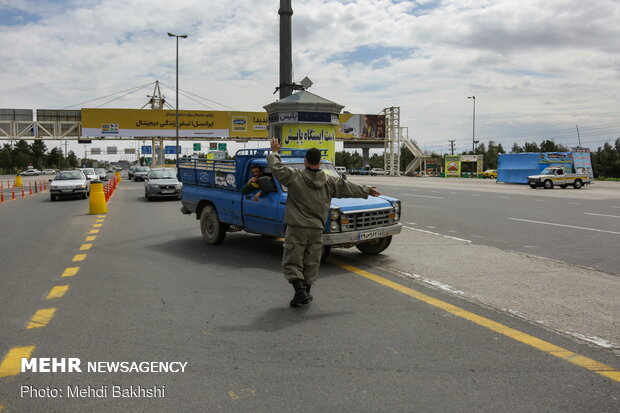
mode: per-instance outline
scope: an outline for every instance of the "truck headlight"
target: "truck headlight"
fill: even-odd
[[[332,222],[337,221],[340,215],[340,210],[336,208],[333,208],[330,213],[330,217],[332,221]]]
[[[331,233],[332,232],[340,232],[340,224],[336,221],[332,220],[330,226]]]

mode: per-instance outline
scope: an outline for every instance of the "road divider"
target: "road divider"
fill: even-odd
[[[106,198],[103,187],[101,182],[92,182],[90,186],[90,193],[89,214],[100,214],[107,213],[107,209]]]

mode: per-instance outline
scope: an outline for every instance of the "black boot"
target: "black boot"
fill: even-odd
[[[310,292],[312,285],[310,284],[305,284],[305,290],[308,296],[310,302],[311,301],[313,300],[313,296],[310,293]]]
[[[290,303],[290,306],[294,307],[305,304],[309,303],[309,298],[304,285],[303,281],[300,279],[295,279],[290,282],[295,290],[295,294],[293,298]]]

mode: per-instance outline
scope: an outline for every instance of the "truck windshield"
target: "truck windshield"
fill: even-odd
[[[546,168],[539,174],[544,175],[554,175],[555,173],[555,169],[552,169]]]
[[[339,177],[339,175],[332,164],[322,163],[320,167],[320,168],[325,174],[330,175],[335,177]],[[287,164],[285,165],[296,169],[302,170],[306,169],[303,163],[298,163],[300,164]],[[287,192],[287,190],[286,186],[280,183],[280,184],[282,188],[283,192]]]

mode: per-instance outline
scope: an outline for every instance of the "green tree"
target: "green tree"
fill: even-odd
[[[404,145],[401,147],[400,160],[400,170],[404,172],[409,164],[414,160],[414,156],[412,152],[405,146]]]
[[[13,161],[11,153],[11,145],[5,143],[0,151],[0,169],[5,173],[14,173]]]
[[[522,147],[515,142],[512,147],[511,152],[512,153],[523,153],[524,151]]]
[[[63,155],[61,151],[61,150],[55,147],[56,148],[52,148],[46,158],[46,166],[50,168],[58,169],[62,168],[63,164]]]
[[[371,168],[384,168],[385,164],[384,157],[383,153],[382,155],[375,154],[371,156],[369,160],[369,164]]]
[[[35,140],[30,146],[30,151],[32,155],[32,160],[33,166],[37,169],[43,169],[47,148],[45,144],[42,140]]]
[[[79,166],[79,161],[76,155],[73,151],[69,151],[67,158],[68,166],[74,168],[80,167]]]
[[[523,145],[524,152],[540,152],[540,150],[537,144],[534,142],[531,143],[525,142],[524,147]]]

